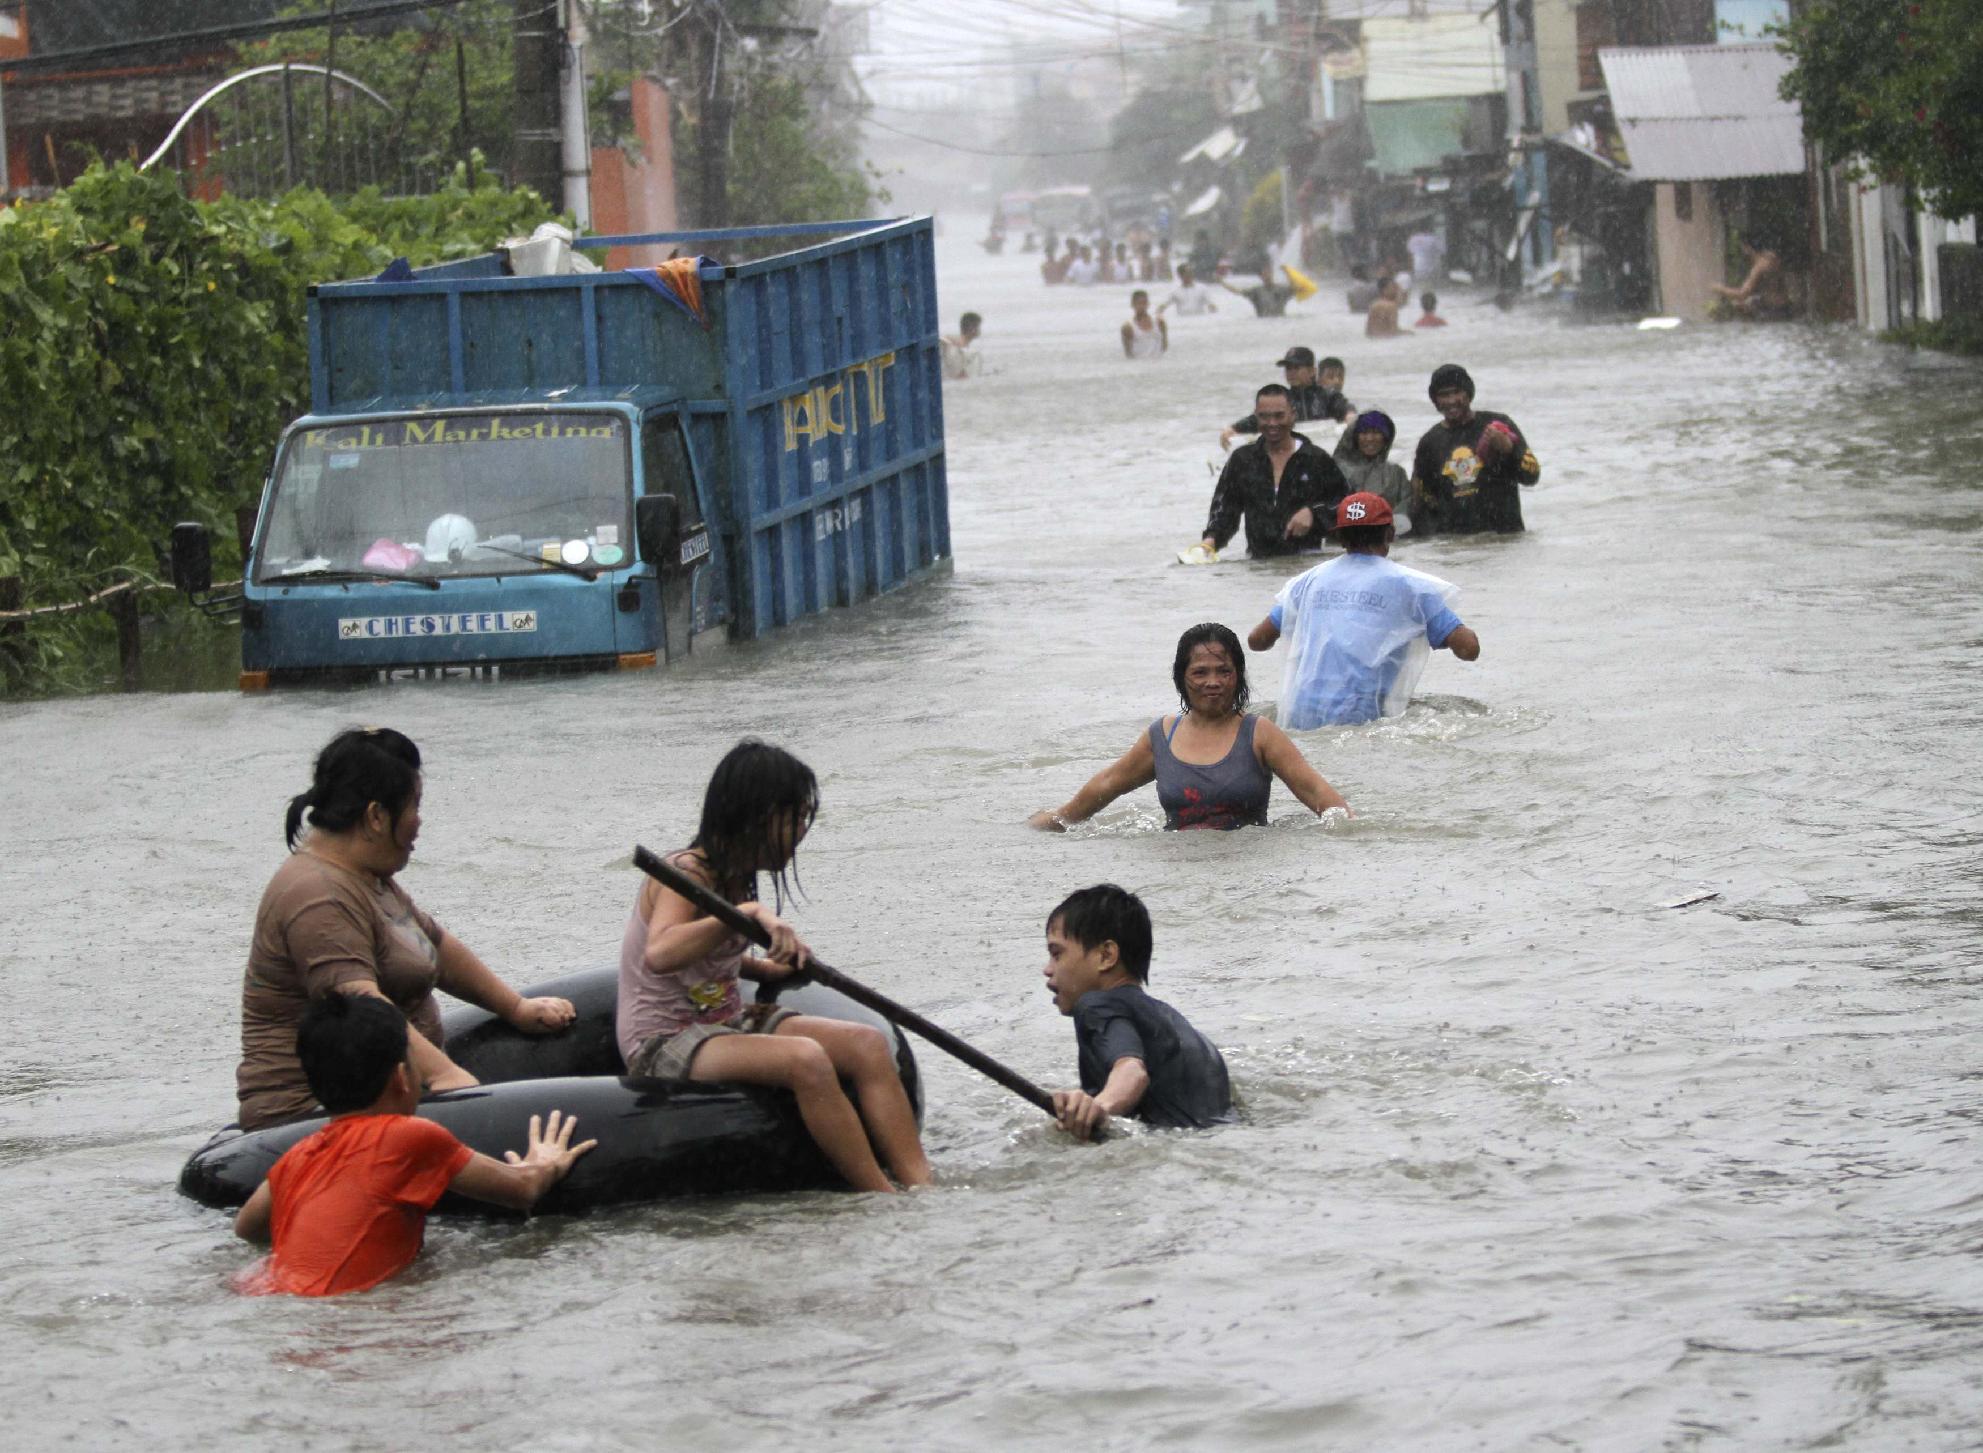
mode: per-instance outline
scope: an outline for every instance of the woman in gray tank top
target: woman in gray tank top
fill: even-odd
[[[1157,719],[1116,762],[1091,779],[1062,807],[1033,814],[1029,825],[1054,832],[1089,818],[1120,796],[1155,781],[1168,829],[1226,829],[1265,824],[1272,777],[1276,777],[1316,815],[1349,805],[1310,765],[1286,733],[1271,721],[1248,715],[1244,657],[1236,635],[1221,623],[1202,623],[1180,637],[1173,665],[1173,679],[1184,711]]]

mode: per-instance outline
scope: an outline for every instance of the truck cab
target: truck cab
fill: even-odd
[[[712,571],[705,493],[676,401],[653,397],[655,390],[568,390],[555,400],[529,395],[355,408],[297,420],[283,436],[250,546],[242,592],[244,686],[268,685],[301,675],[369,675],[384,670],[472,665],[479,668],[650,666],[687,651],[693,636],[719,623],[721,592],[705,585],[697,612],[697,575]]]

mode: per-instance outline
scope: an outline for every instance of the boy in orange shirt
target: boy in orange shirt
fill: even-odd
[[[408,1055],[407,1020],[389,1001],[372,995],[333,993],[312,1003],[297,1034],[297,1053],[312,1094],[333,1115],[328,1125],[287,1150],[236,1217],[235,1234],[252,1241],[274,1240],[257,1289],[315,1296],[366,1290],[406,1269],[422,1248],[426,1212],[447,1190],[526,1212],[597,1141],[569,1144],[576,1121],[552,1110],[546,1127],[533,1115],[525,1154],[506,1152],[506,1163],[473,1151],[440,1125],[413,1116],[422,1088]]]

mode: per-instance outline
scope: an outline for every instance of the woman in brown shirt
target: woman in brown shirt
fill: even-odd
[[[503,983],[476,955],[415,905],[393,879],[409,860],[420,828],[421,773],[418,747],[397,730],[374,728],[342,732],[317,756],[312,787],[291,801],[285,824],[291,855],[275,873],[258,907],[243,989],[241,1062],[237,1074],[240,1124],[249,1130],[318,1112],[295,1053],[295,1033],[310,999],[335,991],[385,997],[407,1015],[412,1063],[429,1091],[463,1088],[478,1082],[446,1056],[434,989],[440,987],[530,1033],[555,1033],[571,1023],[575,1010],[567,999],[523,997]],[[311,830],[298,841],[307,812]]]

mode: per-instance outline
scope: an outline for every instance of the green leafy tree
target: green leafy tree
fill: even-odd
[[[804,88],[793,78],[775,75],[757,78],[749,88],[750,103],[737,112],[732,127],[728,182],[729,211],[723,225],[736,227],[864,217],[884,195],[875,185],[874,174],[862,163],[853,137],[819,130]],[[685,200],[698,196],[700,183],[699,121],[684,126],[676,143],[678,189]]]
[[[1795,61],[1781,88],[1785,97],[1800,102],[1807,134],[1835,158],[1846,159],[1861,174],[1913,185],[1933,211],[1955,219],[1983,212],[1983,0],[1806,0],[1783,28],[1780,39]]]
[[[1113,116],[1110,126],[1110,152],[1106,160],[1104,179],[1107,185],[1133,186],[1150,192],[1169,191],[1179,179],[1178,155],[1213,131],[1220,123],[1208,87],[1193,78],[1149,85],[1139,91]]]
[[[377,90],[395,108],[396,141],[405,166],[430,172],[443,171],[477,151],[500,172],[507,171],[514,129],[512,53],[514,14],[513,0],[465,0],[459,4],[383,22],[340,27],[334,35],[328,27],[287,32],[238,48],[241,67],[287,61],[330,65]],[[323,0],[299,0],[286,14],[323,14]]]
[[[256,499],[278,431],[307,404],[306,288],[314,282],[369,275],[402,254],[417,264],[483,251],[555,214],[532,192],[503,190],[487,172],[471,187],[463,167],[432,197],[391,199],[369,191],[340,203],[302,188],[272,203],[227,196],[211,204],[191,201],[170,174],[142,174],[122,163],[94,167],[50,201],[0,211],[0,352],[0,564],[0,577],[21,577],[30,605],[74,600],[122,575],[152,575],[173,522],[198,519],[215,528],[223,564],[230,564],[234,510]],[[103,617],[94,613],[50,622],[30,636],[25,671],[0,654],[0,671],[34,683]]]

